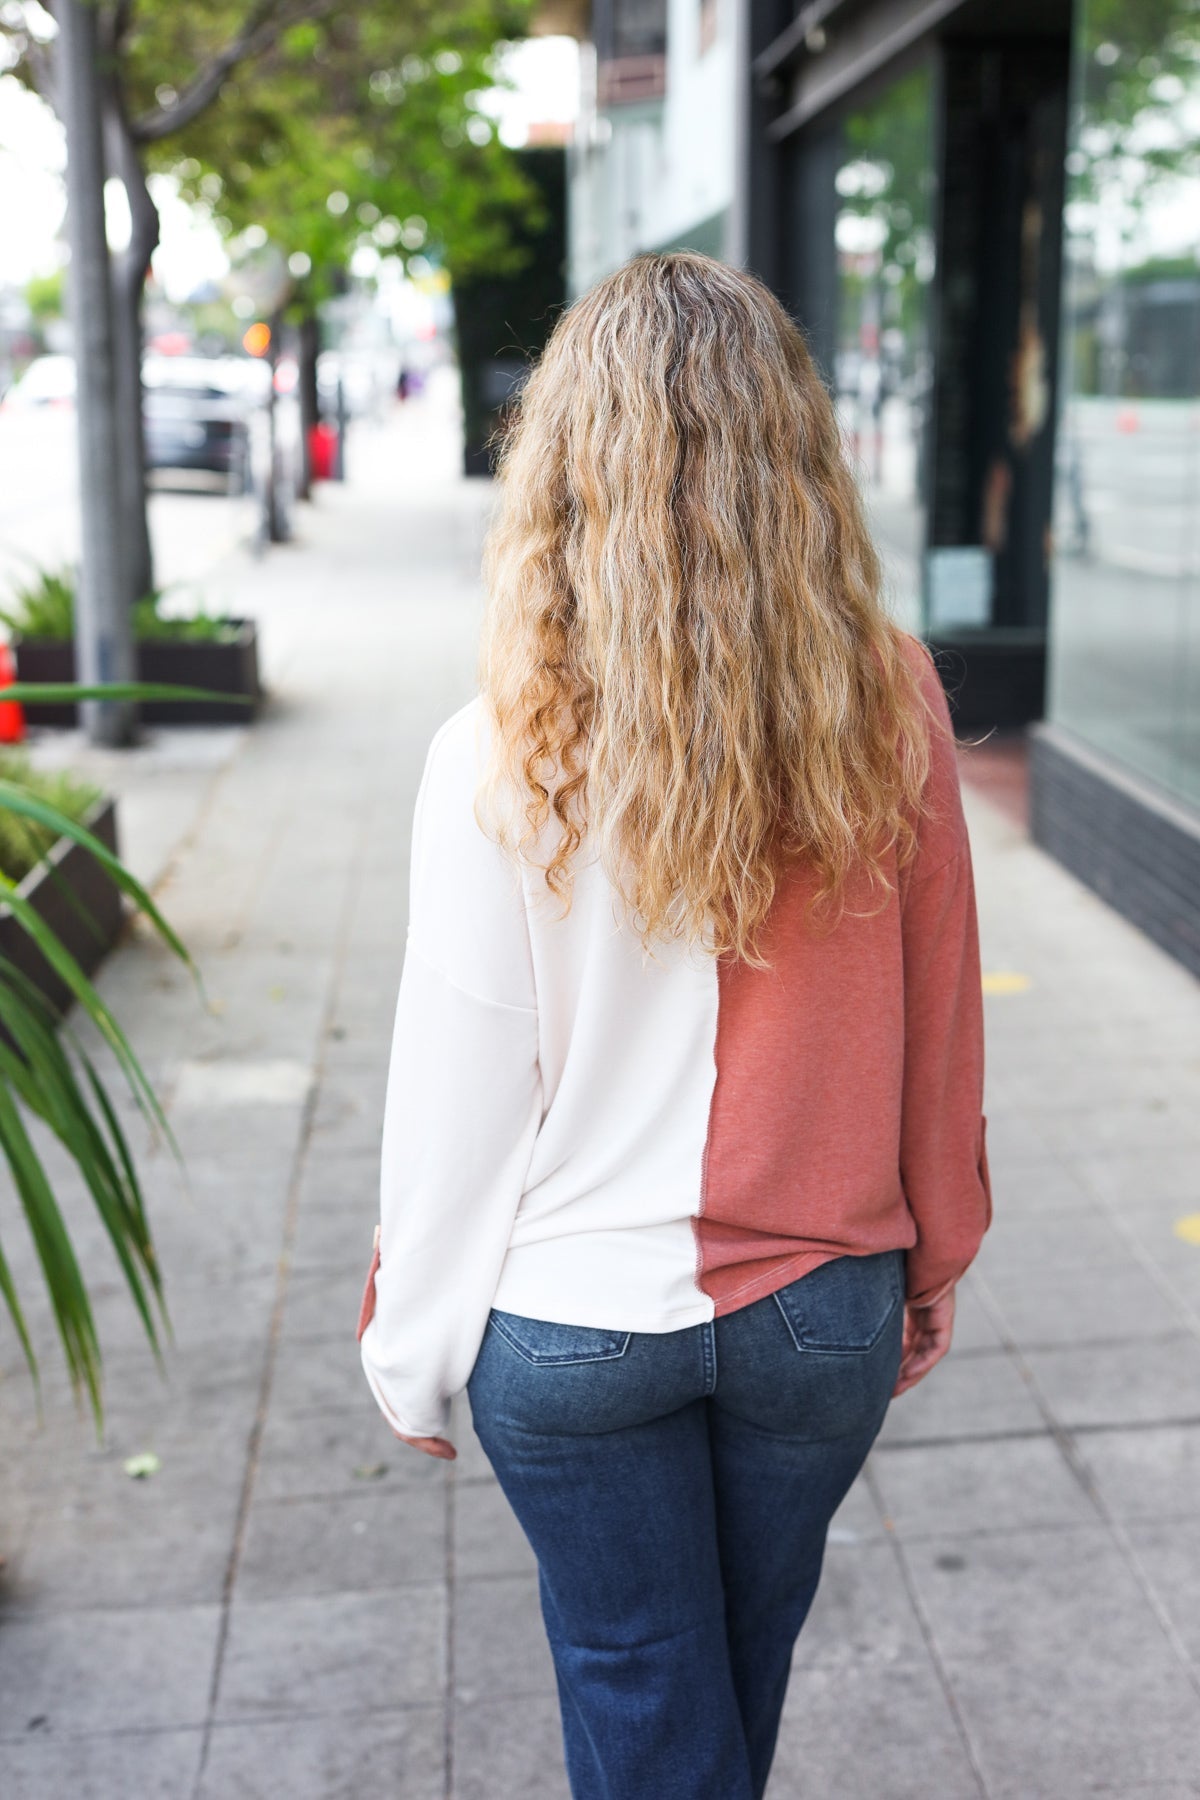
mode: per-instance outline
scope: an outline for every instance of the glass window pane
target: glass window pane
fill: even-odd
[[[1065,221],[1066,297],[1062,414],[1058,442],[1051,653],[1051,715],[1097,747],[1185,797],[1200,798],[1200,527],[1200,18],[1190,0],[1157,0],[1153,6],[1118,7],[1084,0],[1076,47],[1076,92]]]
[[[843,121],[843,157],[836,174],[837,344],[834,378],[841,420],[859,466],[890,597],[900,621],[915,630],[920,624],[921,566],[925,538],[924,457],[931,378],[929,295],[934,269],[932,126],[932,81],[927,65],[911,71]]]

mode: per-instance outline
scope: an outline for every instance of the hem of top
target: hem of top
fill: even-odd
[[[716,1318],[723,1317],[770,1296],[797,1279],[830,1261],[849,1256],[867,1256],[899,1250],[907,1254],[910,1247],[903,1244],[894,1244],[861,1249],[846,1248],[819,1252],[807,1251],[792,1256],[766,1274],[744,1284],[718,1301],[713,1297]]]
[[[615,1320],[606,1313],[601,1324],[593,1327],[578,1318],[549,1318],[545,1310],[525,1311],[518,1307],[501,1305],[494,1302],[495,1310],[536,1322],[561,1324],[586,1329],[590,1328],[646,1335],[664,1335],[669,1332],[711,1322],[715,1315],[713,1299],[702,1292],[697,1293],[700,1305],[694,1304],[654,1315],[654,1323],[642,1318],[632,1323],[627,1315]]]
[[[771,1295],[790,1283],[825,1263],[850,1252],[836,1251],[798,1253],[775,1267],[768,1273],[743,1284],[718,1300],[711,1295],[716,1317],[726,1316]]]
[[[441,1438],[447,1442],[448,1420],[442,1423],[435,1429],[422,1429],[406,1422],[395,1412],[383,1391],[381,1382],[367,1360],[366,1353],[360,1346],[360,1358],[366,1380],[373,1396],[390,1429],[403,1437],[418,1438]]]

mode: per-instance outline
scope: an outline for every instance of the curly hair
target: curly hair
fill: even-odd
[[[893,887],[889,872],[911,857],[929,763],[929,713],[913,663],[914,642],[889,619],[880,600],[880,572],[830,398],[793,323],[770,292],[750,275],[694,252],[636,256],[565,311],[520,398],[500,458],[500,501],[485,552],[488,598],[480,685],[492,719],[492,764],[483,794],[516,796],[492,829],[505,846],[544,870],[546,886],[570,907],[573,858],[586,837],[627,906],[644,944],[679,937],[710,952],[762,961],[756,944],[784,866],[800,859],[812,873],[812,905],[841,913],[848,875],[865,870],[882,907]]]

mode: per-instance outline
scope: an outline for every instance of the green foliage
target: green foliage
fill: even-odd
[[[137,602],[133,610],[133,628],[135,641],[162,640],[189,642],[226,643],[233,641],[239,628],[227,618],[209,614],[203,611],[185,616],[162,614],[159,609],[162,596],[158,592]]]
[[[61,318],[65,311],[64,272],[60,269],[48,275],[32,277],[27,283],[24,292],[25,300],[35,325],[42,325],[49,321]]]
[[[838,175],[840,212],[872,219],[880,229],[879,266],[894,272],[888,286],[886,323],[899,325],[910,340],[919,336],[932,264],[933,236],[932,207],[933,164],[931,75],[927,67],[921,64],[891,84],[879,98],[847,116],[844,126],[845,157]],[[856,342],[863,291],[879,278],[848,269],[841,276],[843,344]]]
[[[13,637],[59,641],[71,639],[74,629],[74,608],[77,573],[73,567],[65,566],[59,570],[40,570],[28,581],[15,588],[8,604],[0,607],[0,622]]]
[[[74,611],[78,572],[70,565],[56,571],[40,570],[32,579],[15,589],[8,605],[0,607],[0,621],[13,637],[34,640],[67,641],[74,637]],[[236,636],[237,626],[227,619],[200,611],[186,617],[161,613],[162,592],[157,592],[138,601],[133,608],[133,628],[135,641],[162,640],[197,642],[229,642]]]
[[[1078,118],[1070,162],[1073,199],[1108,202],[1119,191],[1122,205],[1135,214],[1151,203],[1156,185],[1162,179],[1200,172],[1200,133],[1196,126],[1196,107],[1200,92],[1200,20],[1194,0],[1086,0],[1077,10],[1076,50]]]
[[[35,1118],[69,1155],[100,1215],[152,1346],[157,1353],[166,1313],[144,1198],[128,1141],[96,1061],[66,1023],[60,1026],[46,999],[15,963],[0,955],[0,1147],[39,1260],[72,1384],[89,1399],[98,1426],[102,1417],[100,1348],[88,1292],[55,1191],[27,1122]],[[0,896],[18,925],[40,949],[98,1035],[144,1118],[174,1146],[161,1106],[118,1021],[68,949],[18,889],[18,881],[7,871],[0,873]],[[21,765],[0,770],[0,818],[38,829],[51,840],[64,835],[88,850],[145,916],[169,949],[191,967],[187,951],[139,882],[75,815],[81,792],[64,788],[59,797],[72,799],[70,808],[54,803]],[[32,1340],[10,1266],[0,1245],[0,1292],[36,1381],[38,1368]]]
[[[67,771],[45,771],[32,769],[26,755],[14,750],[0,751],[0,782],[16,786],[44,802],[56,812],[81,823],[100,796],[100,790]],[[29,819],[15,812],[0,809],[0,876],[18,883],[40,862],[61,833],[43,821]]]
[[[514,238],[513,223],[536,221],[541,202],[479,104],[485,90],[496,85],[496,45],[524,33],[531,0],[391,0],[383,5],[327,5],[283,29],[270,45],[229,73],[215,105],[147,150],[153,167],[173,172],[186,198],[209,212],[229,235],[260,225],[286,254],[304,253],[313,265],[298,299],[306,307],[326,297],[357,246],[370,243],[383,255],[437,257],[456,273],[505,272],[521,266],[525,254]],[[166,0],[142,0],[124,50],[124,71],[133,116],[154,110],[164,89],[185,92],[189,76],[224,41],[243,9],[217,4],[185,9]]]

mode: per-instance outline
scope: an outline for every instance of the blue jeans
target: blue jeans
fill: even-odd
[[[557,1674],[567,1765],[573,1800],[758,1800],[766,1788],[794,1647],[816,1592],[829,1522],[859,1471],[883,1420],[900,1362],[904,1254],[898,1251],[828,1262],[784,1289],[714,1322],[660,1335],[551,1324],[493,1310],[468,1388],[476,1431],[538,1560],[542,1609]]]

